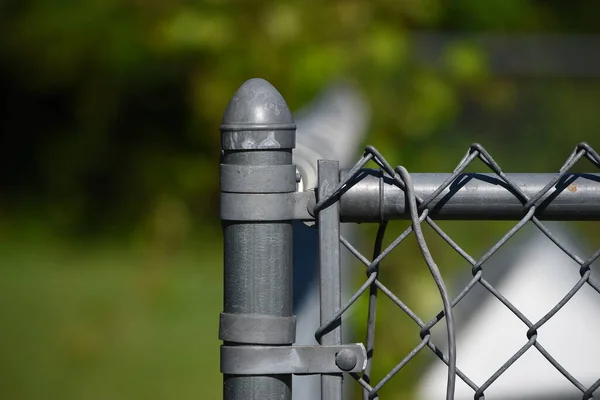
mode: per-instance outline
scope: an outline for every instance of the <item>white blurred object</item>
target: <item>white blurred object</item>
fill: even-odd
[[[301,185],[301,191],[317,187],[317,161],[321,159],[338,160],[341,168],[349,167],[356,161],[360,147],[366,135],[370,116],[370,112],[366,102],[360,92],[352,86],[339,82],[331,85],[314,101],[293,115],[297,126],[296,147],[293,153],[293,161],[297,166],[302,176]]]
[[[317,99],[294,115],[295,122],[297,126],[296,147],[293,153],[293,159],[302,177],[299,187],[299,192],[317,187],[317,161],[321,159],[338,160],[341,168],[349,167],[355,163],[360,155],[361,146],[366,136],[370,115],[367,105],[361,94],[354,87],[341,83],[333,83]],[[294,224],[294,307],[297,318],[297,332],[295,345],[317,345],[314,335],[320,324],[320,316],[318,270],[318,231],[297,221]],[[298,376],[293,375],[292,400],[317,400],[321,398],[319,375]],[[348,298],[347,294],[352,271],[349,267],[353,261],[348,252],[342,252],[342,301]],[[342,224],[341,232],[349,241],[355,239],[356,226]],[[342,336],[345,342],[349,333],[348,324],[344,324]],[[344,380],[350,384],[356,384],[350,380]]]
[[[522,234],[527,236],[521,240],[510,240],[501,254],[497,254],[484,265],[483,277],[488,281],[534,324],[553,308],[580,280],[579,266],[535,227],[527,226]],[[485,295],[483,290],[478,289],[477,293],[467,295],[456,308],[455,315],[464,322],[457,324],[457,367],[479,387],[527,342],[527,326],[499,301],[491,295]],[[600,378],[600,294],[585,283],[569,302],[538,330],[537,340],[552,357],[587,388]],[[539,399],[558,400],[581,399],[582,393],[553,367],[536,348],[532,347],[504,372],[485,392],[485,399]],[[436,359],[423,377],[419,386],[419,399],[445,399],[447,366]],[[583,248],[581,239],[558,223],[546,223],[553,234],[569,249],[585,259],[591,254]],[[457,377],[455,400],[472,400],[474,391]],[[434,337],[434,342],[444,348],[445,336]]]

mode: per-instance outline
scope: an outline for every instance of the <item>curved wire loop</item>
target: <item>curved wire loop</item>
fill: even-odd
[[[415,192],[411,177],[403,166],[393,168],[376,148],[367,146],[363,155],[328,197],[320,200],[314,207],[314,215],[340,199],[349,188],[365,176],[360,171],[369,162],[374,161],[381,169],[381,185],[385,175],[404,192],[409,212],[411,225],[384,249],[383,243],[388,222],[381,218],[374,246],[372,262],[365,257],[342,236],[339,241],[366,267],[367,279],[333,317],[321,325],[314,334],[319,344],[322,337],[365,292],[369,290],[366,345],[368,359],[366,367],[362,374],[350,374],[363,387],[363,400],[376,399],[381,388],[423,349],[427,347],[448,366],[446,400],[454,399],[456,375],[474,390],[474,399],[485,399],[484,391],[494,382],[530,348],[534,348],[570,382],[581,392],[583,400],[593,398],[593,394],[600,386],[600,379],[587,388],[549,354],[538,340],[538,330],[563,308],[586,283],[600,294],[600,284],[591,277],[590,265],[600,257],[600,249],[586,259],[580,257],[568,248],[537,218],[536,213],[544,196],[556,186],[576,163],[585,158],[595,167],[600,168],[600,156],[588,143],[579,143],[551,181],[538,193],[530,198],[515,184],[506,175],[488,151],[479,144],[474,143],[445,182],[426,198],[420,198]],[[483,277],[484,264],[529,221],[534,225],[558,247],[580,266],[579,273],[581,277],[561,300],[537,322],[532,322]],[[475,259],[460,247],[429,215],[429,204],[457,180],[469,165],[477,159],[504,181],[507,187],[523,205],[523,217],[490,249],[480,259]],[[456,367],[456,341],[454,320],[452,310],[478,283],[482,286],[522,321],[527,328],[524,345],[481,385],[475,383]],[[380,268],[382,260],[412,232],[415,236],[420,250],[439,292],[443,308],[434,318],[427,322],[423,321],[380,280]],[[375,385],[371,384],[374,356],[376,308],[379,291],[387,296],[419,326],[420,343]],[[470,265],[473,277],[457,296],[451,299],[439,269],[432,256],[421,227],[424,221]],[[430,329],[446,318],[447,355],[432,342]],[[382,203],[383,190],[380,186],[380,208]]]

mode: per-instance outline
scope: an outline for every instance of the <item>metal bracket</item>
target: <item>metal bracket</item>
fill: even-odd
[[[315,217],[310,214],[310,210],[314,207],[316,195],[314,190],[303,192],[275,193],[237,193],[221,192],[221,207],[220,214],[222,220],[247,221],[278,221],[289,220],[314,221]]]
[[[246,165],[220,164],[220,186],[222,192],[249,193],[287,193],[296,191],[297,185],[297,170],[296,166],[292,164],[278,165]]]
[[[366,368],[367,356],[365,346],[361,343],[335,346],[221,346],[221,372],[225,374],[242,375],[313,374],[330,374],[348,372],[361,372]]]
[[[314,221],[315,217],[309,213],[316,203],[316,194],[314,189],[312,189],[302,192],[295,192],[295,200],[294,215],[294,219],[304,221]]]

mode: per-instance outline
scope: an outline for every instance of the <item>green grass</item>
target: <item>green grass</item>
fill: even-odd
[[[181,399],[216,398],[221,397],[221,377],[219,371],[218,315],[222,306],[220,246],[216,243],[195,249],[181,249],[169,255],[146,246],[136,247],[106,245],[82,246],[37,240],[12,240],[0,244],[0,391],[3,399]]]

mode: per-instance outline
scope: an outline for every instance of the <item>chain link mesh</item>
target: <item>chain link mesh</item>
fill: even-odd
[[[393,168],[375,147],[367,147],[362,157],[339,184],[333,194],[316,204],[315,213],[340,199],[349,188],[364,177],[360,172],[367,163],[374,162],[404,192],[410,211],[411,225],[386,248],[382,248],[388,221],[380,221],[371,261],[343,237],[339,237],[341,244],[366,267],[367,279],[334,316],[315,331],[317,342],[365,292],[369,292],[366,345],[368,357],[367,366],[363,374],[350,374],[363,387],[363,399],[376,399],[380,390],[422,350],[428,348],[448,366],[447,399],[454,399],[455,380],[457,376],[473,390],[475,399],[484,399],[484,393],[494,382],[524,354],[533,347],[570,382],[581,392],[583,399],[592,399],[594,393],[600,386],[600,379],[587,388],[554,359],[538,340],[538,330],[566,305],[581,288],[587,284],[600,294],[600,283],[591,278],[591,265],[600,255],[600,249],[586,259],[582,259],[564,245],[536,216],[536,212],[544,196],[582,159],[586,159],[594,166],[600,169],[600,156],[588,143],[580,143],[575,149],[552,180],[534,196],[529,197],[507,177],[493,157],[480,144],[473,144],[446,181],[426,199],[416,195],[409,173],[402,167]],[[484,264],[512,237],[529,221],[535,226],[568,256],[580,266],[580,279],[564,297],[538,321],[531,321],[483,277]],[[507,190],[514,194],[523,205],[524,217],[479,259],[474,258],[459,246],[429,215],[428,204],[455,182],[470,164],[478,159],[505,182]],[[526,325],[527,342],[484,382],[478,385],[456,366],[456,345],[452,309],[478,284],[483,287]],[[431,321],[423,321],[379,279],[379,265],[385,257],[411,234],[415,235],[423,257],[438,288],[444,307]],[[373,383],[371,379],[375,333],[375,314],[377,307],[377,299],[380,292],[386,296],[414,321],[419,328],[420,343],[378,382]],[[426,223],[471,266],[472,278],[456,297],[450,299],[438,268],[431,255],[421,229],[421,223]],[[445,318],[449,351],[445,352],[433,343],[430,330]]]

